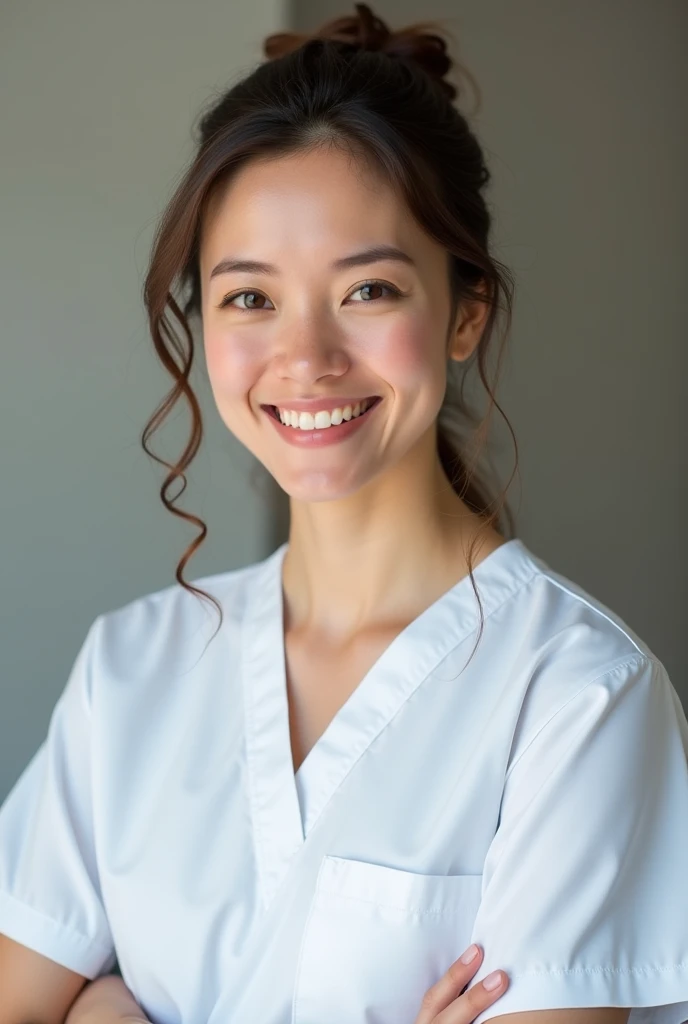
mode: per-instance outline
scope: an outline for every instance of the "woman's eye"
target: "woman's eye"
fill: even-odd
[[[389,292],[393,296],[399,296],[400,292],[392,286],[378,281],[370,281],[358,286],[352,294],[356,294],[356,292],[369,291],[378,289]],[[368,302],[373,301],[380,298],[380,296],[370,296],[363,301]]]
[[[219,305],[220,309],[233,303],[235,299],[245,296],[251,297],[251,299],[266,300],[265,296],[258,292],[245,290],[241,292],[226,296]],[[234,307],[245,311],[255,309],[262,309],[266,307],[259,305],[254,305],[253,300],[250,304],[242,306],[241,305]]]
[[[234,304],[236,299],[247,297],[243,305],[235,305],[235,308],[245,311],[266,309],[266,305],[261,305],[260,301],[269,302],[263,294],[256,291],[246,290],[226,296],[220,303],[218,309]],[[398,297],[401,293],[393,286],[377,281],[369,281],[357,287],[350,295],[354,295],[358,292],[367,292],[369,296],[362,301],[367,302],[375,301],[385,297],[369,293],[381,290],[393,297]]]

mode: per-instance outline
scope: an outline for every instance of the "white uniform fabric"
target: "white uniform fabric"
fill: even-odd
[[[286,543],[260,563],[194,581],[220,599],[225,617],[221,632],[203,652],[217,624],[216,611],[175,584],[94,619],[41,744],[0,809],[0,931],[91,980],[119,963],[124,980],[155,1024],[413,1024],[424,992],[474,940],[486,951],[473,985],[496,967],[509,973],[510,987],[476,1022],[509,1012],[562,1007],[631,1006],[630,1024],[679,1024],[688,1018],[688,721],[662,663],[619,617],[537,557],[517,537],[493,552],[473,570],[485,613],[485,629],[473,661],[462,671],[476,641],[480,614],[469,577],[458,582],[396,637],[346,702],[293,776],[285,683],[281,572]]]

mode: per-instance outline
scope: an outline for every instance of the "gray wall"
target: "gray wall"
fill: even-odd
[[[191,125],[204,101],[259,60],[262,37],[285,26],[283,0],[258,0],[247,5],[219,0],[116,0],[23,0],[11,3],[0,4],[0,306],[2,313],[0,396],[0,503],[2,587],[0,594],[0,801],[43,738],[53,706],[92,618],[141,594],[173,583],[176,561],[197,533],[166,512],[157,495],[165,472],[147,459],[139,444],[140,431],[172,383],[152,355],[140,292],[155,221],[192,152]],[[209,522],[209,538],[186,567],[186,579],[248,563],[264,555],[272,543],[269,503],[251,483],[252,458],[246,459],[215,411],[213,398],[198,366],[196,381],[206,415],[208,437],[191,470],[182,505]],[[171,425],[155,443],[170,458],[180,452],[188,429],[187,411],[180,406]]]
[[[520,450],[520,475],[510,489],[519,535],[555,568],[577,581],[623,616],[664,662],[684,703],[688,704],[685,640],[688,606],[686,360],[688,311],[688,134],[685,130],[688,89],[688,4],[683,0],[453,0],[375,0],[371,8],[394,29],[420,20],[441,19],[458,40],[458,54],[482,87],[482,106],[473,120],[494,175],[489,198],[496,215],[497,255],[514,269],[518,282],[514,326],[500,390],[501,403],[515,430]],[[295,0],[297,29],[307,31],[348,10],[341,0]],[[496,430],[497,462],[505,483],[514,464],[506,430]],[[461,109],[470,112],[475,101],[470,91]]]
[[[155,221],[191,151],[190,124],[204,101],[260,58],[259,41],[288,22],[281,0],[245,4],[214,0],[119,0],[115,5],[98,0],[6,0],[0,8],[0,276],[2,373],[0,377],[2,592],[0,599],[0,801],[44,736],[49,716],[88,625],[97,614],[172,582],[175,563],[195,533],[166,514],[157,496],[163,472],[139,448],[140,429],[170,385],[151,353],[139,291]],[[428,9],[403,0],[379,0],[373,7],[396,26],[425,17],[446,18],[484,92],[476,123],[493,169],[498,253],[518,274],[516,317],[500,395],[520,443],[521,477],[511,488],[520,534],[534,550],[610,604],[640,632],[665,662],[684,701],[688,692],[682,641],[687,607],[684,408],[686,295],[686,218],[685,47],[688,6],[680,0],[557,0],[438,0]],[[197,367],[196,383],[206,416],[207,439],[189,475],[183,506],[207,519],[210,536],[187,568],[187,579],[261,558],[279,539],[268,501],[250,481],[254,465],[225,430]],[[307,28],[348,9],[344,3],[297,1],[294,25]],[[180,450],[188,420],[182,408],[158,444],[171,456]],[[497,430],[503,480],[512,468],[506,432]]]

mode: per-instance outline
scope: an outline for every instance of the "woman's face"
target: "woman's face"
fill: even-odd
[[[286,493],[300,502],[327,501],[349,496],[427,445],[445,394],[449,306],[448,253],[419,227],[398,197],[367,167],[339,149],[322,149],[301,154],[255,160],[245,165],[208,207],[202,230],[201,263],[203,337],[209,378],[220,416],[235,436],[259,459]],[[325,445],[291,444],[282,434],[298,427],[279,428],[268,406],[292,410],[297,399],[361,399],[369,396],[381,399],[346,437]],[[382,245],[402,250],[407,259],[369,257],[337,267],[337,261]],[[270,264],[273,268],[233,269],[220,264],[240,260]]]

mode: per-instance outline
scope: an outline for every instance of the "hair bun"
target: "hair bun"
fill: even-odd
[[[264,54],[269,59],[275,59],[292,52],[312,39],[326,39],[342,42],[364,50],[378,51],[416,63],[438,82],[447,95],[453,100],[457,94],[456,87],[444,78],[454,64],[448,53],[445,39],[435,31],[440,27],[433,23],[417,23],[393,32],[365,3],[355,3],[356,15],[343,16],[327,22],[311,34],[288,32],[275,33],[266,38],[263,45]]]

